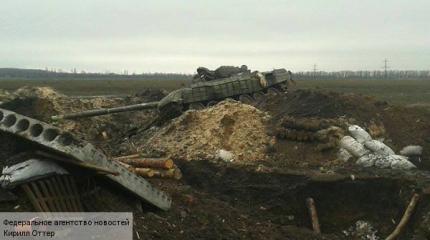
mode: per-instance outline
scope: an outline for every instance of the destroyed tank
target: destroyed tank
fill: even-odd
[[[251,73],[249,72],[237,74],[226,78],[216,79],[207,81],[201,80],[193,83],[188,87],[178,89],[170,93],[158,102],[151,102],[119,107],[115,108],[90,110],[82,112],[55,116],[52,117],[53,120],[68,119],[96,116],[127,111],[134,111],[146,109],[151,109],[158,108],[160,116],[170,118],[178,115],[182,112],[188,109],[201,109],[207,106],[211,106],[222,100],[229,98],[238,100],[244,103],[250,104],[256,100],[258,100],[266,93],[278,94],[285,91],[289,86],[292,80],[292,73],[284,69],[276,69],[272,71],[262,72],[255,71]]]
[[[217,102],[227,98],[231,98],[242,101],[246,103],[260,97],[263,93],[270,92],[278,93],[287,89],[289,83],[292,79],[291,72],[289,72],[284,69],[277,69],[269,72],[258,72],[237,74],[230,77],[206,81],[198,81],[187,88],[183,88],[173,91],[159,102],[158,107],[161,111],[165,108],[169,108],[169,105],[174,105],[181,106],[185,109],[198,109],[202,108],[206,105],[212,105]]]

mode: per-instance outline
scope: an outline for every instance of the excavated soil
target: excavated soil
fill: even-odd
[[[159,126],[146,127],[156,116],[156,111],[144,111],[54,123],[97,145],[111,157],[139,152],[154,156],[171,156],[184,174],[183,180],[149,179],[153,185],[169,193],[173,200],[172,208],[165,212],[144,205],[143,211],[136,209],[136,201],[122,190],[111,186],[101,180],[100,188],[103,204],[95,203],[105,211],[134,210],[135,239],[384,239],[394,228],[400,219],[413,192],[421,193],[422,197],[401,239],[430,239],[430,208],[427,195],[430,191],[429,160],[430,138],[430,113],[416,108],[394,106],[365,96],[305,90],[297,90],[287,94],[266,96],[253,106],[246,105],[232,101],[224,101],[210,108],[188,112]],[[424,147],[424,155],[415,162],[419,170],[408,173],[357,168],[354,164],[336,160],[337,147],[332,144],[345,129],[346,122],[361,125],[376,138],[383,138],[385,143],[398,152],[404,145],[417,144]],[[46,121],[53,115],[101,107],[111,107],[160,99],[166,93],[147,91],[139,95],[122,98],[106,98],[98,97],[86,99],[70,98],[47,88],[25,88],[12,94],[12,98],[2,103],[2,107]],[[6,158],[31,146],[24,144],[13,136],[0,133],[0,138],[9,140],[0,142],[0,156],[3,166]],[[307,208],[305,202],[311,196],[315,201],[323,234],[319,235],[312,232]],[[28,209],[28,202],[22,201],[23,196],[16,192],[21,200],[11,205],[1,205],[3,210],[14,211],[12,207],[18,204],[23,206],[16,211]],[[233,155],[233,161],[223,159],[216,153],[223,149]]]
[[[188,161],[194,160],[216,159],[220,149],[232,153],[232,157],[231,161],[244,162],[262,161],[267,160],[267,151],[274,139],[267,135],[266,124],[270,116],[252,106],[242,104],[238,102],[228,100],[219,103],[213,107],[196,111],[188,111],[157,131],[154,135],[150,137],[142,149],[151,149],[169,156],[175,159]]]
[[[107,149],[106,153],[111,154],[110,149],[114,149],[120,153],[122,151],[116,147],[117,142],[131,135],[139,129],[143,128],[149,124],[154,119],[157,114],[156,110],[148,110],[100,116],[92,118],[85,118],[74,120],[65,120],[57,122],[52,122],[51,116],[94,109],[115,107],[152,101],[158,101],[166,95],[166,91],[156,90],[143,90],[134,96],[124,97],[108,97],[72,98],[66,96],[48,87],[24,87],[15,91],[9,101],[4,102],[0,107],[40,120],[48,122],[56,126],[73,133],[80,138],[87,140],[99,147],[103,149]]]
[[[285,116],[300,118],[335,119],[343,119],[350,124],[356,124],[364,128],[375,137],[381,139],[396,152],[408,145],[420,145],[424,147],[424,152],[421,159],[414,160],[414,164],[423,169],[430,169],[430,120],[430,113],[420,108],[415,108],[396,106],[376,100],[372,97],[353,94],[343,94],[332,92],[305,90],[297,90],[281,96],[268,96],[258,103],[257,107],[262,110],[266,111],[273,116],[270,129],[274,130]],[[276,145],[277,153],[281,155],[281,162],[277,162],[282,166],[285,165],[291,167],[299,166],[308,167],[322,167],[344,164],[336,160],[337,149],[328,149],[325,151],[319,151],[315,142],[297,141],[287,141],[279,140]],[[342,125],[337,124],[337,126],[342,127]]]

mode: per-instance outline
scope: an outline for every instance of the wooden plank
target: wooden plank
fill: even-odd
[[[38,199],[39,202],[44,212],[49,212],[51,211],[45,201],[45,199],[41,192],[40,192],[39,188],[35,182],[31,182],[30,184],[34,193],[35,193],[36,199]]]
[[[35,207],[36,211],[43,212],[43,210],[39,202],[36,198],[36,197],[27,184],[23,184],[22,187],[22,188],[26,194],[29,198],[34,207]]]

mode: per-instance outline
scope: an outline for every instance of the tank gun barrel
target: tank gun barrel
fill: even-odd
[[[136,111],[140,110],[157,108],[158,104],[158,102],[149,102],[145,103],[135,104],[132,105],[116,107],[112,108],[100,109],[95,109],[81,112],[51,116],[51,119],[55,121],[59,120],[68,119],[75,119],[89,117],[104,115],[115,113],[125,112],[130,111]]]

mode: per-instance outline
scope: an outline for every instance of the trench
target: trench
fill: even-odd
[[[270,219],[273,223],[281,225],[292,225],[312,229],[305,201],[308,197],[312,197],[315,201],[322,232],[328,234],[338,234],[352,226],[359,220],[364,220],[372,224],[378,231],[380,236],[387,236],[394,228],[401,217],[414,189],[413,184],[404,180],[391,178],[380,178],[358,179],[353,180],[349,178],[315,180],[304,174],[262,173],[239,167],[226,167],[204,161],[187,162],[181,166],[186,183],[202,192],[206,192],[229,204],[244,213],[256,219],[266,220]],[[413,216],[410,226],[406,230],[405,237],[413,234],[413,226],[418,217]],[[421,209],[427,204],[421,204]]]

